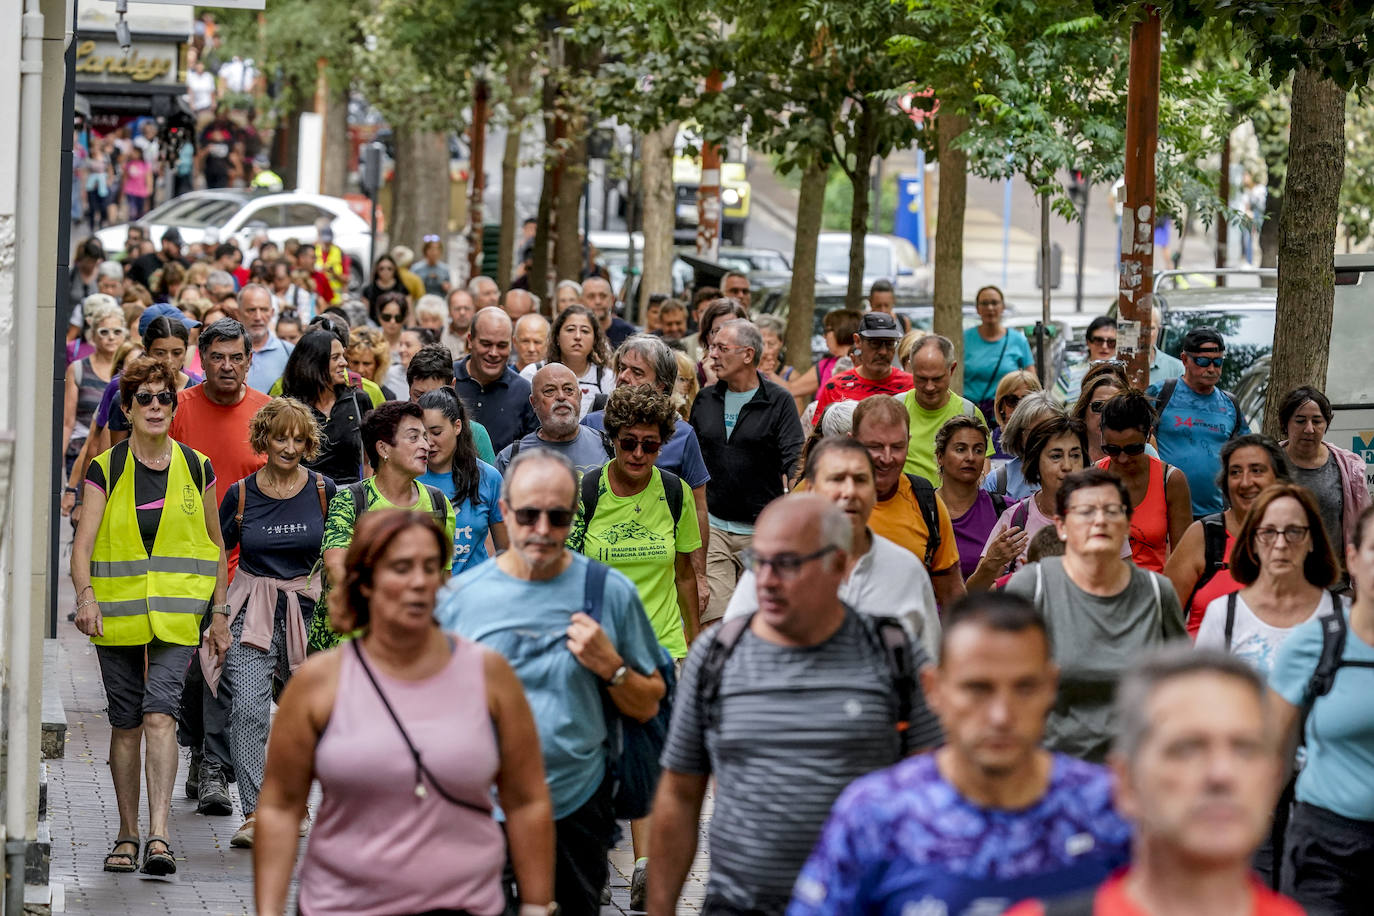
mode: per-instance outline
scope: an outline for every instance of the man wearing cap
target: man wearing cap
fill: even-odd
[[[1248,434],[1250,430],[1234,396],[1218,387],[1225,355],[1225,345],[1221,335],[1214,327],[1202,326],[1191,329],[1184,338],[1182,350],[1183,376],[1150,386],[1147,392],[1155,401],[1157,413],[1155,440],[1161,459],[1182,469],[1186,474],[1192,498],[1192,511],[1195,518],[1223,511],[1222,492],[1216,480],[1222,446],[1236,435]]]
[[[170,227],[163,234],[160,241],[160,250],[141,256],[133,261],[128,270],[128,279],[145,286],[150,286],[150,277],[168,264],[174,262],[178,263],[184,268],[189,267],[189,262],[184,259],[181,253],[182,239],[178,230],[174,227]]]
[[[872,311],[863,315],[858,332],[854,336],[854,368],[835,375],[820,389],[813,422],[818,426],[825,409],[831,404],[843,400],[861,400],[876,394],[895,395],[913,388],[913,379],[910,374],[892,365],[896,352],[896,345],[903,335],[894,316],[888,313]]]

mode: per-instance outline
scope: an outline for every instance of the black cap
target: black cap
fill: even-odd
[[[180,245],[184,242],[183,241],[178,229],[175,227],[170,227],[162,234],[162,242],[166,242],[170,241]]]
[[[862,316],[858,332],[861,337],[899,340],[904,336],[894,316],[885,312],[878,312],[870,311]]]
[[[1193,352],[1205,349],[1225,349],[1224,339],[1218,330],[1210,326],[1199,326],[1189,330],[1182,341],[1182,352]]]

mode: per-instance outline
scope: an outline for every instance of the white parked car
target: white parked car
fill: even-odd
[[[253,237],[262,232],[279,245],[293,237],[304,243],[314,244],[317,220],[328,219],[334,233],[334,242],[348,255],[350,262],[350,289],[361,288],[369,267],[367,263],[370,241],[370,226],[343,198],[292,191],[265,193],[241,189],[192,191],[150,210],[138,223],[147,227],[150,238],[157,245],[167,228],[176,226],[185,245],[203,242],[208,230],[213,230],[220,241],[236,240],[242,249],[247,250]],[[107,252],[124,249],[129,224],[118,224],[94,233]]]
[[[922,296],[933,294],[933,270],[924,261],[915,247],[909,240],[899,236],[869,233],[865,236],[863,291],[865,296],[875,280],[885,279],[892,283],[896,290]],[[827,231],[819,233],[816,263],[816,282],[843,287],[848,283],[851,237],[848,232]]]

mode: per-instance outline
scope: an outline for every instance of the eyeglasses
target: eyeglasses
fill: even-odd
[[[739,552],[738,557],[745,568],[758,574],[770,566],[779,578],[789,580],[795,578],[806,563],[824,556],[837,549],[833,544],[811,553],[805,554],[795,554],[787,553],[770,556],[761,555],[749,548]]]
[[[1117,344],[1117,338],[1098,335],[1094,335],[1088,338],[1088,343],[1092,345],[1104,347],[1108,349],[1115,349]]]
[[[134,398],[137,404],[143,407],[147,407],[156,399],[159,404],[163,406],[169,406],[176,402],[176,395],[170,391],[164,390],[156,393],[141,391],[135,393]]]
[[[96,332],[98,336],[105,338],[107,337],[116,338],[124,336],[127,332],[125,328],[99,328]]]
[[[1125,446],[1112,444],[1106,444],[1102,445],[1102,450],[1107,456],[1116,457],[1124,453],[1129,456],[1136,456],[1140,455],[1145,451],[1146,443],[1133,443]]]
[[[1066,515],[1085,520],[1092,519],[1100,513],[1107,519],[1113,521],[1119,520],[1126,515],[1126,507],[1121,504],[1111,504],[1107,505],[1095,505],[1070,507],[1066,511]]]
[[[661,441],[654,439],[639,439],[632,437],[626,436],[619,438],[618,443],[620,449],[627,454],[633,453],[637,448],[642,450],[645,455],[652,455],[658,453],[662,445]]]
[[[1094,400],[1090,402],[1089,407],[1092,412],[1096,414],[1102,413],[1107,402],[1106,398],[1105,399]]]
[[[729,346],[713,343],[708,346],[707,350],[708,354],[713,353],[726,353],[739,350],[748,349],[747,347],[739,346]]]
[[[1254,531],[1255,541],[1267,546],[1274,544],[1280,536],[1289,544],[1297,544],[1307,537],[1310,529],[1306,526],[1291,526],[1281,529],[1270,527],[1258,528]]]
[[[381,313],[380,318],[381,322],[398,323],[402,321],[402,313]]]
[[[551,528],[565,528],[571,525],[574,515],[574,510],[566,507],[541,508],[535,507],[522,507],[514,510],[514,515],[518,524],[527,527],[536,525],[541,515],[546,516]]]
[[[1022,400],[1021,396],[1010,394],[1004,396],[1000,402],[1000,406],[1010,410],[1014,410]]]
[[[436,234],[429,234],[423,236],[422,241],[425,243],[440,242],[441,240],[440,236]]]
[[[1214,366],[1221,368],[1225,359],[1224,355],[1216,356],[1200,356],[1196,354],[1190,353],[1188,355],[1199,368],[1208,368]]]

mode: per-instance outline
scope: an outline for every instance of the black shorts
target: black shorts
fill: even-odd
[[[146,645],[128,646],[96,646],[108,707],[108,717],[111,728],[132,729],[140,727],[147,713],[160,713],[176,718],[180,710],[182,686],[197,647],[169,644],[156,639]],[[144,676],[145,659],[147,668],[146,681]]]
[[[1314,805],[1299,803],[1294,806],[1285,836],[1282,890],[1314,916],[1352,916],[1369,912],[1370,897],[1374,892],[1374,822],[1353,820]]]

